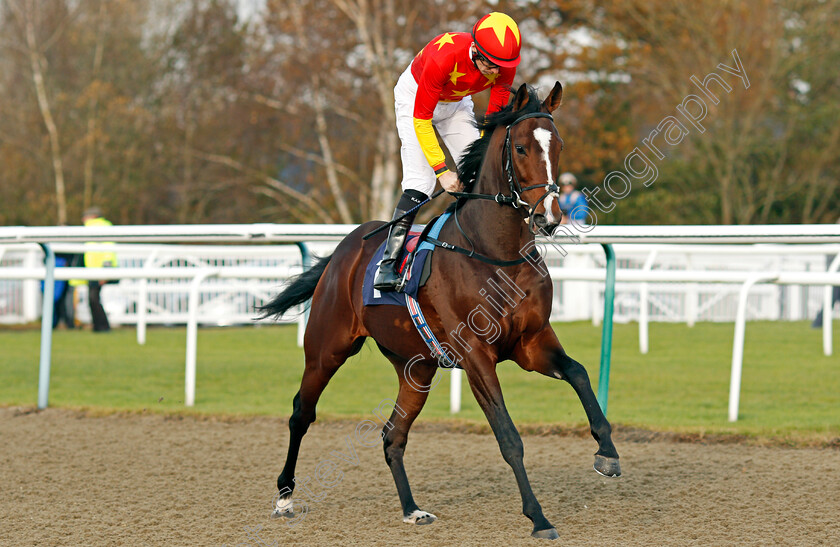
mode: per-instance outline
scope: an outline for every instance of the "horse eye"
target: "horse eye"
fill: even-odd
[[[519,153],[521,155],[526,155],[526,152],[524,147],[520,145],[515,145],[515,148],[518,154]]]

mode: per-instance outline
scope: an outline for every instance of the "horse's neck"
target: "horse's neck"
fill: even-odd
[[[464,204],[458,214],[461,226],[472,241],[477,252],[499,259],[518,258],[520,249],[524,248],[533,238],[524,219],[523,209],[516,209],[510,205],[501,205],[490,200],[474,199]],[[506,196],[510,194],[509,186],[503,175],[501,158],[489,159],[481,167],[473,192],[495,195],[500,192]]]

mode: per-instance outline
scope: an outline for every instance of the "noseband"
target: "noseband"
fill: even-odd
[[[510,195],[505,195],[501,192],[495,195],[458,192],[451,193],[454,197],[470,199],[490,199],[502,205],[510,205],[517,210],[522,206],[527,207],[527,214],[529,229],[533,234],[534,213],[538,205],[550,195],[554,194],[559,195],[560,190],[556,183],[550,181],[546,184],[531,185],[523,188],[520,183],[513,165],[511,134],[512,127],[525,120],[532,118],[547,118],[553,120],[553,115],[543,112],[535,112],[521,116],[507,126],[503,150],[504,163],[503,167],[509,184]],[[523,193],[538,188],[545,188],[546,192],[532,205],[520,198]]]

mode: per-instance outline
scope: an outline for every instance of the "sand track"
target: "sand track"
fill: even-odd
[[[267,519],[287,441],[286,420],[261,418],[234,421],[141,415],[91,416],[64,410],[29,413],[0,408],[0,545],[471,545],[534,545],[511,472],[490,435],[455,433],[420,423],[410,437],[405,463],[420,508],[435,513],[441,520],[423,528],[402,524],[396,490],[379,448],[357,447],[358,465],[340,461],[341,481],[331,489],[312,487],[312,494],[324,498],[310,502],[306,518],[297,524]],[[624,477],[606,480],[591,469],[596,442],[578,435],[525,436],[525,462],[535,491],[547,516],[557,528],[563,545],[837,545],[840,540],[840,450],[647,441],[617,435]],[[347,452],[345,437],[353,432],[356,421],[314,424],[303,444],[297,477],[314,476],[317,465],[333,451]],[[299,488],[294,497],[306,498]]]

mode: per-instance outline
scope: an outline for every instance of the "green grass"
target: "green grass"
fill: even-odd
[[[616,325],[610,386],[609,417],[614,424],[657,430],[708,435],[733,434],[821,442],[840,436],[840,358],[822,355],[821,331],[812,329],[806,322],[753,322],[747,328],[739,421],[735,425],[726,421],[733,325],[704,323],[691,328],[678,324],[651,324],[649,355],[638,352],[638,325]],[[199,330],[196,406],[189,411],[183,406],[185,345],[184,328],[150,328],[145,346],[137,346],[134,329],[124,328],[103,336],[85,331],[55,331],[54,336],[50,405],[55,407],[232,415],[288,415],[303,371],[302,350],[295,346],[296,326],[267,326]],[[520,370],[514,363],[499,364],[499,374],[509,411],[516,423],[579,426],[586,422],[582,407],[569,384]],[[396,396],[397,378],[391,366],[370,343],[341,368],[321,398],[319,417],[355,417],[369,414],[383,399]],[[35,406],[37,393],[40,330],[32,329],[0,330],[0,405]],[[556,329],[569,354],[584,363],[597,390],[601,329],[582,322],[557,324]],[[449,371],[431,393],[420,419],[449,419]],[[486,423],[465,381],[460,419],[478,423]],[[835,340],[840,340],[840,329],[835,329]]]

